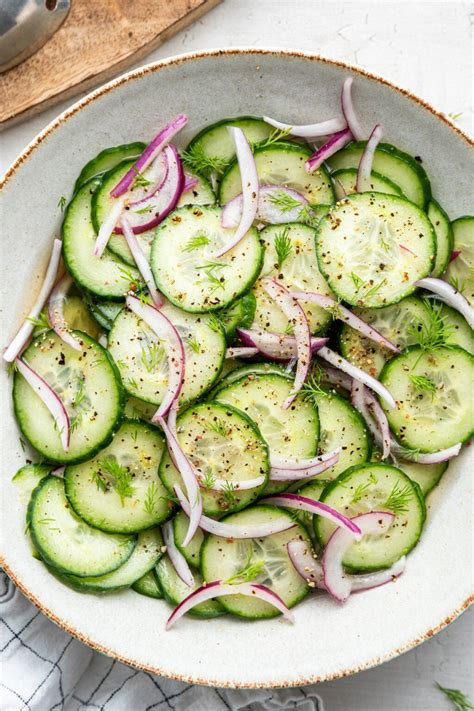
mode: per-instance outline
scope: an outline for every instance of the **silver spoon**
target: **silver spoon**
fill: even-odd
[[[66,17],[70,8],[70,0],[0,0],[0,73],[15,66],[36,52],[55,33]]]

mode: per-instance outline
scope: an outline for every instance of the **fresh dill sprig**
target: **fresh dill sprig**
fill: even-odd
[[[147,488],[146,495],[144,503],[144,509],[146,513],[150,516],[154,514],[157,498],[158,491],[156,483],[152,482]]]
[[[107,482],[103,477],[100,471],[96,470],[92,472],[92,479],[93,481],[96,485],[97,489],[102,491],[105,492],[108,490],[108,486]]]
[[[35,328],[39,328],[47,330],[51,328],[49,321],[47,311],[42,311],[37,318],[28,316],[26,320],[33,324]]]
[[[151,205],[146,205],[143,207],[137,210],[138,209],[133,210],[134,214],[143,214],[150,213],[154,210],[154,206],[150,204]]]
[[[374,285],[365,292],[363,296],[364,299],[368,298],[375,295],[382,287],[386,282],[386,278],[383,278],[379,283]]]
[[[285,261],[290,255],[293,249],[293,246],[291,240],[288,235],[289,235],[289,228],[285,227],[283,231],[280,232],[275,236],[274,245],[277,257],[277,264],[279,271]]]
[[[448,116],[454,121],[458,120],[463,114],[463,112],[454,113],[456,112],[451,112],[447,114],[449,115]]]
[[[144,188],[148,187],[153,184],[153,181],[148,179],[133,165],[132,169],[135,175],[131,188],[133,190],[139,187],[143,187]]]
[[[301,207],[301,202],[288,193],[282,190],[279,190],[273,194],[268,197],[268,200],[277,207],[279,208],[280,212],[284,213],[299,207]]]
[[[118,266],[117,264],[117,268],[122,277],[131,285],[136,285],[136,278],[129,268],[127,268],[124,266]]]
[[[227,167],[229,161],[219,156],[211,156],[207,154],[200,143],[196,143],[187,150],[182,153],[182,158],[184,162],[190,169],[207,176],[213,173],[214,174],[221,175]]]
[[[135,378],[128,378],[127,381],[127,385],[135,390],[138,390],[139,387],[138,382]]]
[[[215,486],[216,480],[216,479],[209,468],[204,474],[201,479],[201,483],[204,489],[211,489]]]
[[[228,506],[234,506],[239,502],[235,493],[235,488],[234,484],[230,481],[226,481],[220,490]]]
[[[409,326],[408,333],[415,341],[418,346],[424,351],[430,351],[449,346],[447,342],[452,334],[453,327],[446,322],[446,317],[441,316],[443,304],[436,304],[425,298],[424,303],[428,317],[419,324]]]
[[[452,703],[457,711],[472,711],[474,707],[471,702],[467,695],[460,691],[459,690],[447,688],[442,686],[437,682],[435,682],[437,687]]]
[[[160,496],[160,501],[163,501],[168,503],[169,504],[178,504],[180,503],[178,498],[175,494],[169,493],[168,494]]]
[[[207,325],[215,332],[219,334],[223,332],[223,327],[222,323],[218,317],[215,314],[211,313],[210,315],[209,313]]]
[[[355,504],[361,500],[369,489],[374,485],[378,483],[377,477],[372,473],[371,473],[368,478],[367,482],[359,484],[354,491],[351,503]]]
[[[199,354],[200,352],[200,345],[196,338],[197,337],[195,337],[187,339],[187,344],[195,353]]]
[[[228,265],[217,262],[209,262],[204,264],[196,266],[195,269],[199,270],[204,272],[208,281],[213,285],[212,291],[214,291],[218,288],[225,289],[225,280],[223,276],[216,276],[215,271],[220,271]]]
[[[409,508],[409,503],[413,495],[413,490],[411,485],[407,484],[401,488],[396,482],[393,488],[383,506],[391,511],[395,514],[402,514],[407,512]]]
[[[196,235],[190,239],[184,247],[183,251],[188,252],[196,251],[199,247],[209,245],[209,238],[204,235]]]
[[[103,459],[98,462],[98,469],[101,474],[105,473],[112,478],[112,483],[116,492],[120,498],[123,507],[125,498],[133,496],[135,489],[132,484],[133,475],[127,467],[121,465],[112,455]]]
[[[352,280],[357,291],[362,287],[364,283],[363,279],[353,272],[351,272],[350,276]]]
[[[225,422],[217,418],[211,422],[204,422],[204,428],[208,431],[213,432],[224,438],[228,436],[229,430]]]
[[[428,391],[433,394],[437,391],[437,387],[435,382],[428,376],[424,375],[414,375],[410,374],[410,379],[416,389],[422,391]]]
[[[292,127],[285,129],[281,129],[275,128],[271,133],[265,140],[259,142],[251,143],[252,151],[256,148],[266,148],[271,145],[275,143],[288,137],[291,133]]]
[[[20,445],[21,447],[23,452],[25,452],[26,447],[26,443],[20,436],[19,438]]]
[[[165,354],[164,348],[160,344],[153,342],[141,348],[141,361],[148,373],[151,373],[163,359]]]
[[[230,585],[243,583],[246,582],[251,582],[257,578],[263,571],[265,564],[264,560],[253,561],[254,553],[253,548],[250,548],[245,565],[236,573],[227,579],[225,583]]]
[[[67,201],[65,196],[63,195],[61,195],[58,201],[57,206],[61,211],[62,212],[63,212]]]
[[[298,221],[303,223],[311,227],[316,228],[319,223],[321,218],[315,213],[312,205],[308,203],[308,204],[303,205],[298,217]]]
[[[317,404],[318,397],[328,397],[329,394],[321,385],[324,375],[322,369],[316,365],[313,369],[306,381],[301,390],[302,395],[305,400],[308,400],[314,404]]]
[[[462,294],[464,292],[465,288],[465,282],[461,281],[454,275],[449,278],[449,282],[452,287],[457,291]]]

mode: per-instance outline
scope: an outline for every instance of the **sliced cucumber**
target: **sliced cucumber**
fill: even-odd
[[[189,525],[189,518],[181,509],[173,519],[173,526],[174,540],[177,547],[183,555],[188,563],[195,567],[199,567],[200,563],[200,553],[204,537],[202,530],[198,528],[193,536],[187,546],[183,547],[183,543],[187,533]]]
[[[250,563],[262,564],[261,572],[252,582],[262,584],[268,587],[281,597],[288,607],[292,607],[303,599],[309,591],[307,584],[297,572],[288,555],[287,547],[289,540],[298,539],[310,542],[306,531],[301,525],[297,524],[288,530],[259,539],[227,539],[212,535],[206,536],[201,553],[201,568],[204,579],[208,582],[216,580],[227,580],[235,576]],[[278,611],[268,603],[248,596],[232,595],[218,598],[226,611],[239,616],[254,619],[267,619],[280,615]],[[257,506],[224,518],[227,523],[242,525],[268,522],[289,514],[281,509],[269,506]]]
[[[47,460],[65,463],[79,462],[89,458],[97,451],[109,443],[122,416],[124,404],[123,390],[119,373],[105,349],[87,335],[78,331],[73,332],[83,343],[82,351],[78,351],[66,344],[53,332],[49,331],[31,343],[23,355],[24,360],[48,383],[62,401],[69,415],[71,426],[70,445],[68,451],[64,451],[53,417],[40,398],[18,371],[14,374],[13,397],[15,414],[22,432],[30,442]]]
[[[115,320],[109,335],[108,349],[117,364],[128,394],[158,406],[166,391],[168,382],[168,363],[165,350],[159,339],[149,326],[128,309],[124,309]],[[167,303],[161,310],[174,324],[183,340],[186,364],[184,381],[180,396],[180,404],[184,404],[200,396],[211,387],[219,375],[225,357],[226,345],[223,329],[218,320],[212,315],[198,315],[186,313]]]
[[[448,462],[443,462],[436,464],[421,464],[413,462],[399,461],[397,466],[408,475],[411,480],[415,482],[420,486],[422,493],[426,496],[439,482],[448,467]]]
[[[304,145],[288,142],[277,142],[268,146],[256,147],[254,151],[254,157],[260,184],[283,185],[291,188],[302,194],[313,205],[334,203],[334,194],[331,181],[324,166],[311,174],[306,171],[305,162],[311,155],[311,150]],[[229,166],[222,178],[219,191],[219,202],[223,205],[242,192],[242,186],[240,172],[237,161],[233,161]]]
[[[449,265],[446,271],[445,279],[456,289],[462,293],[474,308],[474,216],[465,216],[457,219],[452,222],[452,226],[454,237],[454,250],[460,253]]]
[[[423,208],[426,207],[431,197],[431,188],[426,172],[419,162],[406,153],[389,144],[381,143],[376,149],[373,162],[373,170],[396,184],[407,198]],[[362,154],[367,142],[356,142],[349,145],[328,159],[328,163],[333,171],[345,168],[358,168]]]
[[[213,311],[226,307],[250,288],[259,274],[263,258],[263,251],[256,228],[251,228],[242,241],[219,259],[214,256],[232,237],[234,230],[223,228],[221,224],[221,209],[216,207],[196,207],[191,205],[179,209],[161,223],[157,229],[151,252],[151,267],[158,287],[173,304],[188,312],[200,312]]]
[[[270,374],[280,375],[290,380],[294,379],[292,375],[285,366],[272,362],[267,361],[260,363],[242,363],[239,367],[230,369],[221,380],[219,380],[212,392],[214,396],[220,390],[226,387],[232,383],[245,377],[251,378],[255,375]]]
[[[198,182],[192,189],[182,194],[177,206],[180,207],[187,205],[214,205],[216,202],[216,196],[208,180],[202,176],[186,167],[185,172],[187,177],[196,179]]]
[[[146,146],[144,143],[136,142],[135,143],[125,144],[105,149],[99,153],[84,166],[76,181],[74,188],[75,193],[87,182],[91,179],[97,177],[114,168],[122,161],[136,158],[142,153]]]
[[[82,331],[97,341],[103,331],[100,322],[94,318],[85,301],[80,297],[70,293],[66,298],[63,304],[63,310],[64,320],[70,329]],[[37,326],[33,333],[33,337],[40,335],[50,329],[47,327]],[[47,309],[44,309],[41,314],[41,318],[48,324]]]
[[[369,511],[388,511],[396,515],[388,531],[384,535],[366,536],[359,542],[352,543],[342,563],[350,570],[360,572],[388,568],[402,556],[407,554],[419,540],[426,515],[424,498],[419,489],[401,470],[389,465],[370,463],[351,468],[326,486],[320,500],[350,518]],[[318,516],[314,517],[315,532],[321,545],[325,545],[336,528],[329,520]]]
[[[103,328],[108,331],[110,330],[117,315],[123,310],[124,306],[123,302],[106,301],[97,299],[95,300],[91,300],[90,305],[91,311],[94,317]]]
[[[426,452],[438,451],[467,440],[473,432],[474,413],[473,399],[467,395],[474,391],[474,358],[458,345],[427,352],[418,347],[411,347],[388,362],[380,374],[380,380],[389,390],[397,402],[397,408],[389,410],[382,401],[392,430],[401,444],[411,449]]]
[[[316,245],[319,266],[330,286],[342,299],[352,305],[377,308],[397,302],[415,290],[414,283],[431,272],[436,253],[436,237],[432,226],[425,213],[411,202],[398,196],[367,192],[353,194],[338,203],[319,224]]]
[[[78,517],[68,504],[65,494],[63,481],[56,477],[48,476],[42,480],[33,492],[28,509],[27,521],[33,542],[45,562],[60,572],[81,577],[97,576],[109,573],[125,563],[132,555],[136,542],[136,537],[117,534],[108,534],[91,527]]]
[[[62,227],[63,243],[63,256],[67,269],[82,288],[102,298],[114,300],[121,300],[134,287],[141,283],[140,273],[133,267],[125,266],[123,262],[106,250],[100,258],[94,256],[93,251],[97,236],[91,220],[91,198],[98,183],[95,179],[82,186],[67,207]]]
[[[178,417],[178,436],[181,447],[192,463],[196,471],[201,489],[204,513],[208,515],[218,515],[230,511],[236,511],[248,505],[258,497],[266,486],[269,469],[268,449],[253,422],[246,416],[232,407],[216,402],[205,402],[188,409]],[[159,469],[160,477],[170,493],[174,493],[174,486],[178,483],[183,491],[184,485],[180,474],[174,465],[168,452],[164,453]],[[239,484],[261,476],[265,478],[261,485],[245,490],[239,489]],[[212,486],[217,480],[223,480],[229,483],[224,490],[213,490]]]
[[[159,583],[166,601],[173,606],[177,606],[181,602],[194,590],[203,584],[201,576],[197,571],[193,571],[193,575],[196,583],[194,588],[190,587],[180,579],[166,554],[160,560],[156,568]],[[195,606],[187,614],[195,617],[206,618],[212,618],[224,614],[223,608],[218,600],[212,600],[212,599]]]
[[[157,599],[162,599],[163,595],[155,569],[153,569],[140,578],[132,585],[132,589],[136,592],[145,596]]]
[[[163,554],[163,541],[160,530],[156,528],[139,533],[136,545],[132,554],[125,563],[115,570],[107,574],[93,577],[82,577],[68,576],[68,582],[83,592],[105,592],[130,587],[154,568]]]
[[[12,481],[16,486],[20,502],[25,505],[27,505],[31,497],[32,493],[42,479],[49,475],[53,469],[53,466],[40,464],[27,464],[18,470],[12,479]]]
[[[168,504],[167,493],[158,476],[157,471],[165,447],[163,437],[155,427],[141,422],[124,421],[115,435],[111,444],[94,458],[84,463],[66,467],[64,476],[66,494],[69,502],[79,516],[90,525],[107,532],[122,533],[132,533],[141,531],[165,521],[171,514]]]
[[[260,277],[274,277],[289,290],[298,291],[308,291],[331,296],[332,292],[318,267],[315,242],[316,232],[313,228],[297,223],[290,223],[283,225],[271,225],[260,231],[260,237],[265,248],[265,256]],[[285,333],[291,331],[291,324],[278,306],[268,295],[259,280],[253,290],[256,300],[255,326],[277,333]],[[301,300],[312,333],[318,333],[327,327],[332,318],[330,312],[315,305]]]
[[[439,277],[445,271],[450,259],[453,248],[454,238],[452,226],[446,213],[436,201],[432,200],[428,205],[427,214],[435,230],[437,246],[436,260],[432,273],[432,277]]]
[[[333,181],[336,198],[339,200],[343,199],[346,195],[358,192],[356,188],[358,168],[347,168],[345,169],[336,170],[331,173],[331,177]],[[402,196],[403,194],[400,188],[392,180],[376,172],[371,171],[369,190],[386,194],[392,194]]]
[[[146,422],[150,420],[155,413],[157,409],[155,405],[148,403],[137,398],[128,397],[125,404],[124,417],[131,420],[138,421],[142,420]]]
[[[236,340],[236,328],[249,328],[252,324],[254,320],[256,308],[256,300],[253,293],[249,292],[241,297],[227,308],[217,314],[223,325],[226,335],[226,339],[229,344]]]
[[[298,494],[314,501],[319,501],[326,486],[330,483],[329,480],[316,478],[312,480],[296,490]],[[313,519],[313,514],[307,511],[300,511],[294,511],[300,523],[305,526],[310,536],[315,540],[312,541],[317,543],[314,532]]]

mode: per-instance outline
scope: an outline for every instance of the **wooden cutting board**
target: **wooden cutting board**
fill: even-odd
[[[72,0],[71,9],[64,23],[48,42],[35,54],[19,65],[0,75],[0,128],[41,111],[59,101],[104,82],[143,58],[155,48],[218,4],[221,0]]]

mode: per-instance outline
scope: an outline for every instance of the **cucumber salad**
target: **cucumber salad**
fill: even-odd
[[[106,148],[83,167],[64,209],[61,238],[54,239],[49,264],[36,304],[3,354],[12,374],[13,409],[30,459],[13,477],[25,509],[32,556],[60,581],[82,593],[101,593],[126,588],[172,605],[167,629],[185,613],[208,618],[228,613],[253,620],[292,615],[290,609],[315,589],[344,604],[352,594],[394,581],[404,572],[407,555],[420,540],[427,515],[425,499],[473,433],[474,216],[462,216],[451,221],[433,196],[423,161],[384,141],[382,125],[364,126],[354,107],[350,77],[343,82],[340,116],[309,125],[295,125],[267,117],[229,117],[202,129],[184,149],[179,136],[188,119],[181,114],[162,127],[148,145],[140,142]]]

